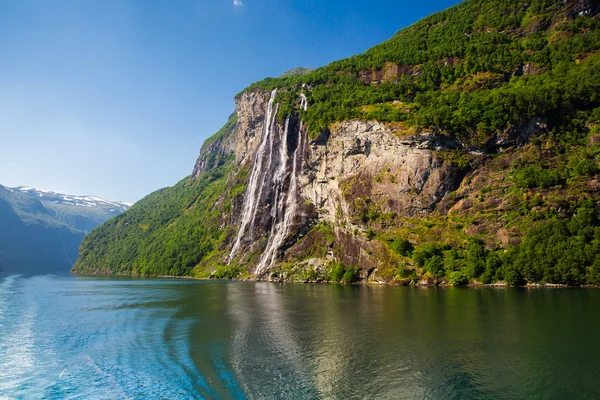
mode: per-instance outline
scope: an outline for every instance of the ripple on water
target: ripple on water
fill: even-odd
[[[0,281],[0,398],[68,398],[123,399],[252,398],[344,398],[548,398],[600,398],[596,364],[600,351],[597,341],[600,324],[589,316],[589,310],[600,305],[600,291],[534,291],[414,290],[410,288],[385,288],[239,283],[85,279],[42,277],[9,277]]]

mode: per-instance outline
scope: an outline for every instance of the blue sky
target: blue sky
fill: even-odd
[[[251,83],[268,76],[277,76],[296,66],[317,67],[364,51],[392,36],[396,31],[432,13],[457,4],[459,0],[399,1],[238,0],[0,0],[0,179],[0,183],[9,186],[25,185],[77,194],[93,194],[113,200],[135,201],[161,187],[170,186],[191,173],[202,142],[221,127],[234,108],[233,96]]]

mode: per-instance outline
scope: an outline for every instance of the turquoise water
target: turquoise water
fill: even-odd
[[[600,289],[484,289],[383,287],[157,280],[109,279],[0,276],[0,398],[47,399],[78,398],[119,399],[235,398],[263,399],[363,398],[396,399],[408,398],[489,399],[543,398],[548,399],[600,398]]]

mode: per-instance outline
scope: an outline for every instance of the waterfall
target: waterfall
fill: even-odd
[[[271,206],[272,225],[267,245],[256,268],[256,272],[260,273],[267,267],[271,265],[276,254],[277,249],[282,245],[286,235],[285,222],[295,210],[289,208],[288,204],[291,198],[295,198],[295,190],[292,192],[292,182],[295,181],[295,170],[292,171],[290,186],[287,195],[287,199],[284,203],[286,196],[284,184],[284,179],[288,161],[287,150],[287,139],[290,117],[289,115],[286,119],[283,138],[280,141],[280,164],[278,169],[273,178],[275,201]],[[295,165],[296,161],[294,156],[293,164]]]
[[[263,197],[263,193],[273,166],[273,150],[276,125],[276,117],[278,113],[279,104],[275,108],[274,114],[270,119],[270,123],[268,123],[269,148],[268,153],[268,162],[266,168],[257,170],[257,174],[261,174],[262,178],[258,187],[258,195],[253,196],[252,201],[256,203],[251,214],[251,218],[249,230],[250,237],[250,241],[254,242],[255,225],[256,217],[258,208]],[[276,92],[272,92],[272,100],[273,100]],[[267,123],[269,119],[269,113],[267,116]],[[261,168],[262,164],[258,167]]]
[[[262,140],[256,154],[252,171],[248,182],[248,186],[244,197],[240,228],[229,256],[229,263],[232,260],[239,248],[243,236],[246,232],[248,225],[254,225],[255,216],[262,192],[264,184],[264,177],[262,164],[268,141],[270,141],[269,158],[269,164],[272,159],[273,132],[274,122],[278,108],[273,112],[273,106],[277,90],[278,89],[274,89],[271,94],[267,109]],[[263,178],[262,179],[259,186],[259,178]]]
[[[255,273],[259,274],[264,272],[276,262],[277,252],[285,243],[286,239],[290,233],[299,207],[298,200],[298,175],[302,168],[303,155],[306,142],[302,133],[303,125],[301,119],[296,127],[295,132],[290,133],[291,115],[287,115],[283,130],[278,129],[275,121],[279,107],[273,105],[276,90],[274,90],[268,105],[262,142],[257,151],[244,199],[240,228],[229,256],[229,263],[240,249],[243,238],[248,236],[251,244],[254,240],[255,225],[257,214],[269,206],[270,230],[265,248],[255,269]],[[296,133],[296,140],[291,142],[295,146],[289,168],[290,158],[288,153],[289,143],[288,137]],[[300,108],[306,112],[308,105],[307,97],[301,92],[300,97]]]
[[[296,150],[296,152],[300,149],[300,155],[303,156],[307,142],[303,140],[302,130],[303,126],[303,122],[304,121],[300,120],[299,131],[299,141],[298,146]],[[304,93],[301,93],[300,96],[301,100],[300,107],[302,110],[307,111],[308,105],[308,101]],[[300,168],[300,174],[304,173],[303,172],[303,163],[301,163]],[[294,161],[296,158],[296,154],[294,156]],[[305,86],[303,83],[303,87]]]
[[[302,121],[300,120],[297,133],[296,147],[293,154],[292,163],[292,168],[288,190],[286,195],[282,192],[276,197],[277,201],[273,206],[274,218],[268,242],[264,252],[256,268],[255,273],[260,274],[273,265],[276,260],[277,252],[283,245],[291,229],[298,207],[298,198],[297,194],[298,184],[298,157],[301,153],[303,148]],[[283,145],[281,153],[287,155],[287,138],[289,119],[289,115],[286,121]],[[305,112],[307,109],[307,100],[305,94],[301,93],[301,101],[300,106]]]
[[[300,108],[304,110],[305,111],[307,111],[308,103],[306,95],[303,93],[300,94],[301,101]]]

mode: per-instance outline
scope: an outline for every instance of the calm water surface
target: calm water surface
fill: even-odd
[[[317,399],[322,398],[435,399],[600,398],[600,289],[428,289],[397,287],[360,287],[321,285],[73,278],[0,276],[0,398],[94,398],[103,399],[152,398]]]

